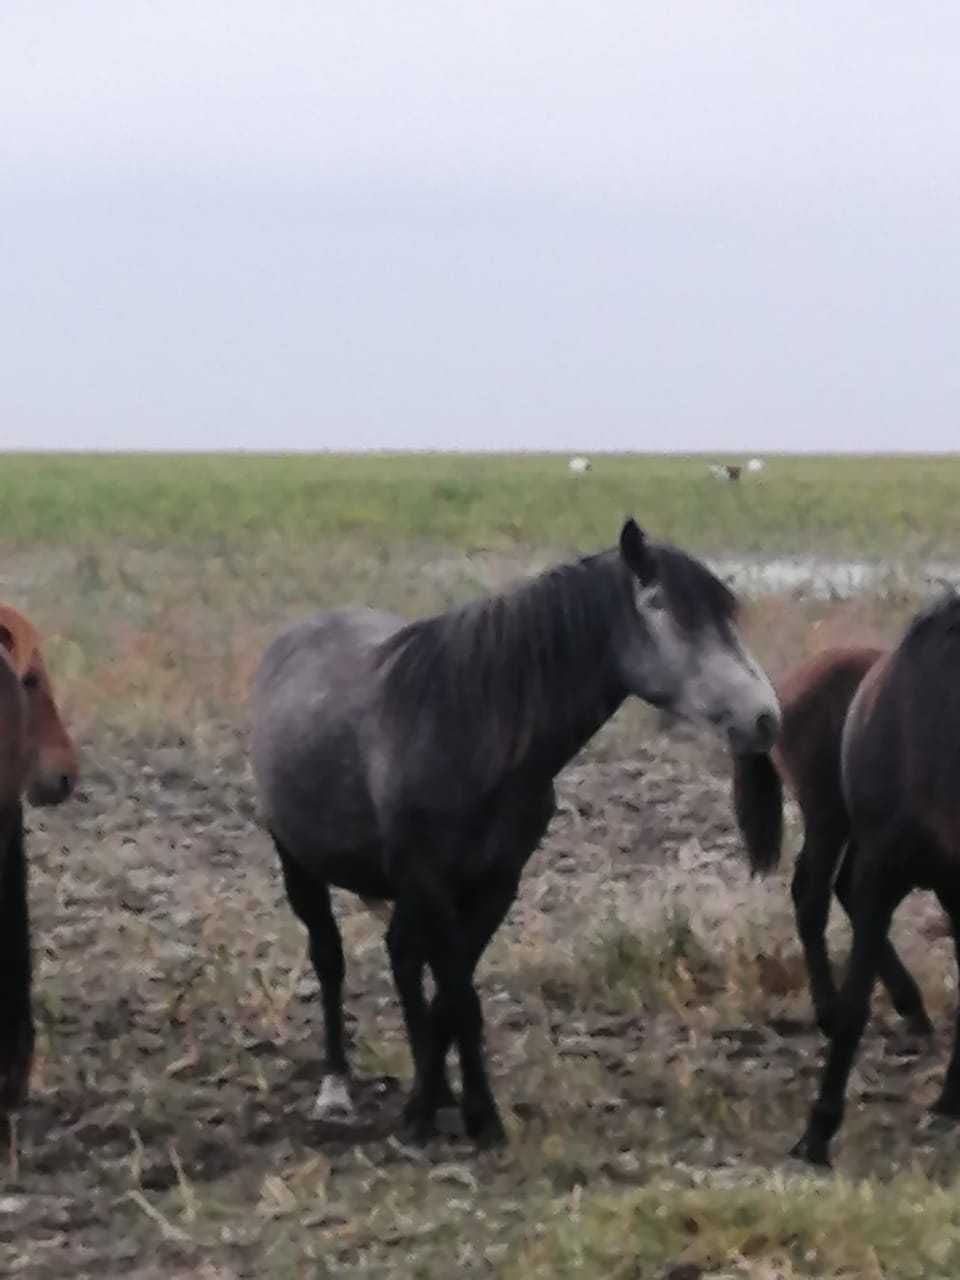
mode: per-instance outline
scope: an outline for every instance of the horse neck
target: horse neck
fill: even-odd
[[[592,697],[577,700],[561,729],[537,734],[532,740],[523,766],[530,772],[552,778],[570,762],[619,708],[626,696],[624,690],[600,687],[595,689]]]

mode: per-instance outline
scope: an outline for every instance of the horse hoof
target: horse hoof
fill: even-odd
[[[478,1149],[488,1150],[506,1146],[508,1141],[506,1132],[498,1114],[494,1112],[480,1115],[464,1115],[464,1127],[468,1136],[474,1143]]]
[[[437,1105],[440,1109],[451,1108],[455,1108],[459,1109],[460,1104],[446,1079],[437,1091]]]
[[[487,1151],[501,1149],[508,1145],[508,1137],[499,1120],[495,1126],[487,1126],[471,1137],[478,1150]]]
[[[436,1132],[445,1137],[457,1137],[463,1134],[463,1126],[460,1107],[456,1104],[448,1105],[441,1104],[438,1108],[436,1116]]]
[[[323,1080],[321,1088],[314,1103],[311,1115],[312,1120],[341,1123],[350,1123],[356,1120],[356,1112],[350,1093],[347,1078],[341,1075],[326,1075]]]
[[[436,1135],[436,1130],[433,1118],[421,1117],[403,1118],[399,1130],[399,1138],[404,1145],[415,1148],[424,1148]]]
[[[813,1139],[808,1135],[804,1135],[794,1146],[790,1152],[790,1156],[815,1167],[831,1169],[826,1143]]]
[[[423,1147],[436,1135],[437,1109],[432,1106],[425,1106],[419,1093],[413,1092],[403,1106],[400,1120],[399,1135],[402,1142],[410,1146]]]

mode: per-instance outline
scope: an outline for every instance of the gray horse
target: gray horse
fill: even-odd
[[[735,597],[703,564],[673,547],[649,543],[633,520],[625,522],[618,547],[553,569],[508,591],[414,622],[360,607],[325,611],[283,633],[267,650],[254,683],[253,763],[264,817],[278,851],[290,905],[308,930],[310,955],[322,992],[326,1038],[325,1075],[313,1115],[349,1119],[352,1111],[341,1007],[344,963],[340,934],[331,908],[330,885],[393,904],[386,942],[414,1059],[415,1079],[404,1113],[405,1134],[420,1143],[433,1133],[438,1109],[453,1102],[445,1071],[448,1050],[455,1041],[461,1062],[463,1124],[479,1146],[502,1142],[504,1134],[485,1066],[481,1006],[472,980],[477,962],[515,897],[522,869],[546,831],[555,807],[553,778],[631,694],[726,735],[733,751],[762,759],[779,729],[779,708],[772,686],[737,634]],[[424,967],[430,967],[437,992],[428,1006],[423,989]]]

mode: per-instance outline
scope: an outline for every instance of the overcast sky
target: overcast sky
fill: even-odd
[[[2,0],[0,7],[0,446],[156,448],[958,449],[960,444],[960,6],[923,0],[701,0],[579,0]]]

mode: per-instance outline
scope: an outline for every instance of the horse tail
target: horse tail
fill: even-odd
[[[733,759],[733,799],[735,813],[747,852],[752,873],[766,875],[778,865],[781,852],[783,828],[783,787],[780,775],[769,754],[763,753],[736,754]]]

